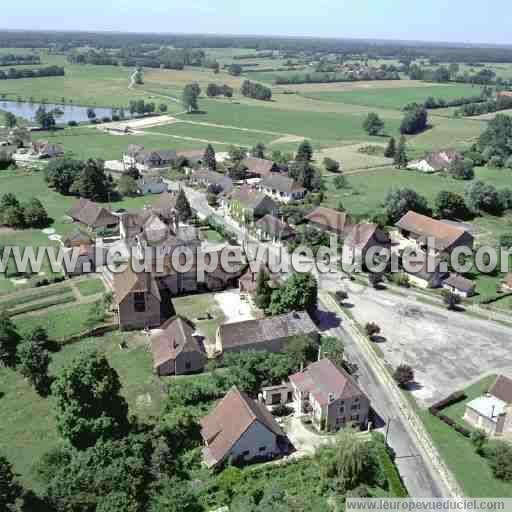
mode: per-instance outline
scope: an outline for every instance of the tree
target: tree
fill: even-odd
[[[35,119],[39,126],[44,130],[49,130],[55,127],[55,120],[54,116],[52,112],[47,112],[45,108],[41,105],[37,110],[35,114]]]
[[[396,150],[396,142],[394,137],[391,137],[385,150],[384,155],[385,157],[390,158],[395,158]]]
[[[132,197],[138,195],[139,189],[136,181],[132,176],[123,175],[119,180],[118,185],[118,189],[120,194],[124,197]]]
[[[166,478],[161,482],[159,482],[159,491],[153,498],[148,512],[200,512],[204,509],[200,504],[188,481],[182,481],[174,477]]]
[[[269,88],[261,84],[256,82],[252,82],[248,80],[245,80],[242,85],[241,90],[241,94],[244,96],[259,100],[270,101],[272,97],[272,90]]]
[[[127,176],[132,178],[135,180],[139,180],[137,179],[141,178],[141,174],[139,170],[134,166],[132,166],[122,172],[123,176]]]
[[[378,115],[378,114],[371,112],[365,119],[363,123],[363,128],[369,135],[374,136],[379,135],[382,131],[384,127],[384,123]]]
[[[381,330],[380,326],[373,322],[370,322],[365,324],[365,331],[367,335],[370,339],[377,335],[381,332]]]
[[[17,119],[15,115],[13,113],[9,112],[5,112],[4,117],[6,127],[11,129],[17,126]]]
[[[143,71],[140,67],[138,68],[137,68],[134,74],[134,83],[137,85],[143,85],[144,83],[144,78]]]
[[[474,164],[472,160],[465,158],[464,159],[456,158],[450,164],[448,168],[448,174],[453,178],[459,180],[472,180],[474,177]]]
[[[183,91],[182,100],[184,108],[189,112],[196,111],[199,109],[198,104],[198,98],[200,94],[200,89],[198,84],[193,83],[186,85]]]
[[[457,307],[461,302],[461,297],[457,294],[449,290],[443,290],[442,295],[443,297],[443,301],[447,307],[447,309],[451,311],[456,311]]]
[[[85,163],[79,175],[70,189],[70,192],[75,193],[82,197],[96,201],[102,201],[109,200],[113,189],[113,182],[110,176],[105,173],[104,162],[101,160],[88,159]]]
[[[336,173],[340,172],[340,163],[337,161],[328,157],[325,157],[323,161],[324,167],[327,171],[332,173]]]
[[[269,309],[272,315],[283,314],[292,311],[298,311],[305,310],[311,313],[316,312],[318,297],[318,284],[315,277],[311,274],[307,273],[294,273],[281,288],[273,291],[271,298],[271,303]]]
[[[395,166],[399,169],[407,167],[408,163],[408,159],[406,145],[406,140],[403,135],[400,139],[399,143],[394,155],[394,162]]]
[[[9,142],[13,145],[19,148],[24,147],[30,143],[30,133],[26,127],[22,126],[17,126],[19,127],[14,128],[8,138]]]
[[[321,354],[323,358],[328,358],[338,366],[343,367],[344,363],[344,348],[343,341],[339,338],[332,336],[322,336],[321,341]]]
[[[512,145],[509,143],[512,138],[512,117],[502,114],[497,114],[494,119],[488,122],[486,129],[479,138],[477,146],[479,151],[485,156],[485,160],[490,160],[495,155],[500,157],[505,160],[509,158],[512,154]]]
[[[509,482],[512,481],[512,447],[507,442],[499,441],[495,441],[491,450],[488,456],[489,464],[494,475],[497,479]]]
[[[208,97],[214,97],[219,95],[220,93],[219,87],[218,85],[214,83],[210,83],[207,87],[206,93]]]
[[[91,120],[96,119],[96,115],[95,111],[92,107],[88,107],[86,113],[89,120]]]
[[[94,445],[99,440],[104,440],[116,438],[125,434],[128,429],[128,405],[120,393],[121,385],[118,374],[109,364],[105,356],[97,352],[84,351],[67,366],[63,370],[57,378],[52,387],[57,405],[57,427],[62,436],[68,440],[75,448],[84,449]]]
[[[403,119],[401,124],[400,129],[401,134],[406,134],[411,135],[416,134],[426,129],[428,122],[428,111],[424,107],[420,106],[415,106],[415,107],[407,111]]]
[[[393,377],[396,383],[402,388],[407,388],[410,383],[414,382],[414,372],[411,366],[405,364],[401,364],[394,370]]]
[[[310,142],[307,140],[303,140],[305,141],[301,142],[298,148],[296,156],[296,161],[311,161],[313,157],[313,149]]]
[[[205,150],[203,160],[206,167],[212,171],[216,171],[216,155],[213,146],[210,144],[208,144]]]
[[[179,190],[176,200],[176,210],[180,221],[187,221],[192,215],[192,209],[183,189]]]
[[[211,192],[208,192],[207,195],[207,202],[210,207],[216,207],[218,204],[218,200],[217,195]]]
[[[246,150],[244,148],[236,146],[230,146],[228,149],[228,155],[230,160],[235,164],[239,164],[246,158],[247,154]]]
[[[48,394],[50,380],[48,374],[48,368],[50,361],[50,356],[48,351],[35,340],[28,339],[18,345],[17,353],[19,364],[19,371],[34,387],[39,394],[44,395]]]
[[[158,107],[158,109],[160,113],[164,113],[168,111],[168,105],[164,103],[160,103]]]
[[[256,291],[255,302],[257,307],[265,311],[269,306],[271,301],[272,293],[272,289],[269,284],[270,277],[264,268],[259,270],[257,278]]]
[[[467,219],[470,215],[464,199],[461,195],[448,191],[440,191],[436,197],[435,202],[434,209],[436,216],[444,219],[457,220],[462,220]]]
[[[347,185],[347,181],[346,177],[342,175],[337,175],[339,176],[335,176],[333,180],[333,183],[336,189],[339,190],[345,188]]]
[[[23,490],[21,486],[16,480],[16,476],[10,463],[6,458],[0,455],[0,510],[9,510],[10,508],[22,494]]]
[[[11,320],[6,311],[0,312],[0,363],[6,366],[12,367],[16,365],[17,348],[21,338],[14,324]]]
[[[264,159],[265,157],[265,145],[261,143],[257,143],[251,150],[251,156],[258,158]]]
[[[230,65],[227,72],[233,76],[240,76],[242,72],[242,66],[238,64],[234,63]]]
[[[487,443],[488,437],[485,431],[477,429],[472,432],[470,439],[473,446],[477,454],[482,455],[483,453],[485,444]]]
[[[24,206],[23,210],[24,212],[24,222],[26,226],[34,228],[44,228],[49,225],[50,221],[49,217],[42,203],[36,198],[31,198]]]
[[[320,190],[322,185],[321,172],[309,162],[311,161],[304,160],[300,160],[292,163],[289,168],[288,176],[295,180],[308,191]]]
[[[466,186],[464,194],[465,202],[469,210],[476,214],[482,213],[483,212],[491,214],[500,215],[503,211],[503,206],[500,202],[498,192],[496,188],[492,184],[484,182],[480,180],[476,180]]]
[[[70,194],[71,188],[73,184],[77,179],[81,172],[84,166],[83,162],[65,157],[62,159],[53,159],[50,161],[45,169],[45,179],[50,186],[60,193],[66,195]]]
[[[395,223],[409,211],[411,210],[417,213],[427,215],[431,214],[428,204],[427,199],[411,189],[407,188],[395,188],[388,191],[385,201],[385,209],[390,223]]]
[[[11,154],[6,151],[2,150],[1,152],[0,150],[0,170],[4,170],[9,168],[10,167],[15,164],[15,163],[11,155]]]

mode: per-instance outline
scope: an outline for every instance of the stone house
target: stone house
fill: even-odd
[[[113,229],[117,227],[119,223],[119,217],[113,214],[108,208],[84,198],[79,198],[75,202],[67,213],[74,221],[84,225],[91,229],[97,229],[104,228]]]
[[[281,171],[278,165],[274,162],[270,160],[260,158],[252,157],[247,157],[242,161],[242,165],[246,168],[246,173],[252,177],[257,177],[262,178],[269,175],[273,173],[280,173]]]
[[[342,250],[342,261],[351,264],[360,262],[364,263],[366,255],[369,249],[376,247],[376,248],[391,249],[391,241],[389,236],[375,224],[369,223],[357,224],[351,227],[347,235],[344,239]]]
[[[204,188],[214,187],[224,194],[229,194],[233,188],[233,181],[229,176],[205,169],[201,169],[195,170],[190,174],[190,180],[192,184],[203,186]]]
[[[216,350],[221,353],[238,352],[249,350],[266,350],[272,352],[281,352],[291,338],[298,336],[310,336],[314,341],[318,341],[319,337],[318,330],[307,312],[293,312],[273,317],[223,324],[217,328],[216,341]]]
[[[288,240],[296,235],[295,230],[275,216],[270,214],[267,214],[256,222],[254,226],[257,235],[260,240],[269,240],[275,243],[277,243],[283,240]]]
[[[316,227],[321,230],[336,234],[338,236],[343,237],[351,230],[353,223],[351,217],[345,212],[341,212],[330,208],[322,207],[318,207],[306,216],[305,215],[305,220],[311,225]]]
[[[286,203],[293,201],[301,200],[305,197],[307,190],[296,181],[288,176],[275,174],[269,174],[262,179],[258,186],[261,191],[278,201]]]
[[[151,340],[151,347],[154,365],[153,364],[154,371],[160,376],[177,375],[198,372],[203,370],[207,361],[207,357],[201,341],[191,325],[179,317],[175,317],[168,320],[160,327],[159,331],[152,335]]]
[[[210,468],[218,465],[225,461],[240,462],[268,460],[287,452],[290,447],[285,434],[273,417],[263,404],[251,399],[244,393],[233,387],[225,396],[210,414],[200,419],[201,433],[204,442],[203,455],[203,460],[206,466]]]
[[[173,165],[177,158],[177,153],[173,150],[146,150],[142,145],[129,145],[127,151],[123,155],[123,162],[126,167],[135,167],[141,172],[146,172],[155,169],[169,167]]]
[[[267,195],[248,186],[243,186],[237,190],[232,192],[229,197],[229,208],[231,216],[238,221],[245,223],[251,223],[260,218],[268,214],[274,215],[278,212],[278,207],[274,201]]]
[[[409,267],[404,264],[404,272],[408,277],[411,285],[426,289],[429,288],[439,288],[448,276],[448,272],[442,271],[441,260],[435,257],[430,255],[419,254],[417,257],[412,257],[409,260]]]
[[[88,246],[93,245],[93,241],[90,236],[86,233],[79,229],[75,229],[72,233],[68,234],[63,240],[64,247],[73,247]]]
[[[367,427],[370,405],[370,401],[351,375],[328,359],[322,359],[311,364],[304,370],[288,377],[293,391],[295,407],[298,414],[310,416],[313,424],[318,430],[334,432],[348,425],[355,425],[362,429]]]
[[[475,286],[476,286],[474,282],[457,274],[451,274],[448,278],[443,281],[442,287],[463,298],[467,298],[473,296],[475,293]]]

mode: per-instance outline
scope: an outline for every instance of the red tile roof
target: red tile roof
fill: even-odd
[[[347,231],[352,223],[350,217],[344,212],[340,212],[336,210],[324,207],[318,207],[304,218],[309,221],[325,228],[328,230],[340,233]]]

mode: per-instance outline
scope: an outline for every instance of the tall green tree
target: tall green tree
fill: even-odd
[[[313,157],[313,149],[310,142],[308,140],[304,140],[299,146],[297,151],[296,158],[297,161],[311,161]]]
[[[403,135],[400,139],[399,143],[394,156],[394,160],[395,166],[399,169],[407,167],[408,163],[408,159],[406,145],[406,140]]]
[[[3,365],[11,367],[16,364],[17,348],[21,340],[21,338],[15,326],[6,311],[2,311],[0,314],[0,361]]]
[[[396,142],[394,137],[391,137],[385,150],[384,155],[385,157],[389,158],[393,158],[395,157],[396,149]]]
[[[24,213],[25,225],[29,227],[36,228],[44,228],[48,226],[50,222],[50,219],[46,210],[40,200],[34,197],[25,204],[23,209]]]
[[[318,284],[316,279],[311,273],[294,273],[286,282],[283,286],[272,293],[271,302],[269,309],[272,315],[282,314],[293,311],[307,311],[310,313],[314,313],[317,307],[318,297]]]
[[[44,395],[49,391],[49,384],[50,380],[48,374],[48,368],[50,361],[50,357],[49,353],[41,344],[34,340],[29,339],[19,344],[17,351],[18,363],[19,371],[34,387],[39,394]]]
[[[14,128],[17,124],[17,120],[16,116],[12,113],[10,112],[6,112],[4,115],[5,121],[5,125],[9,128]]]
[[[414,190],[407,188],[396,188],[388,191],[385,201],[385,209],[390,223],[395,223],[409,211],[411,210],[421,214],[428,215],[431,213],[427,199],[419,194]]]
[[[189,113],[195,111],[199,110],[198,102],[198,98],[200,94],[200,87],[196,84],[187,84],[184,88],[182,96],[182,102],[184,107]]]
[[[179,190],[176,200],[176,209],[178,216],[181,221],[185,221],[189,219],[192,215],[192,210],[189,202],[183,189]]]
[[[80,174],[84,166],[83,162],[65,157],[62,159],[52,159],[46,167],[44,173],[46,182],[59,193],[66,195],[70,194],[71,187]]]
[[[216,156],[215,151],[212,145],[208,144],[205,150],[203,159],[205,164],[207,168],[213,171],[216,171]]]
[[[384,127],[384,123],[380,117],[375,113],[371,111],[365,119],[363,123],[363,128],[369,135],[374,136],[379,135],[382,131]]]
[[[118,374],[109,364],[105,356],[96,351],[84,351],[66,367],[62,371],[53,384],[52,388],[57,404],[57,427],[62,436],[68,440],[75,448],[84,449],[94,445],[99,440],[106,440],[120,437],[128,431],[128,406],[124,398],[121,394],[121,385]]]
[[[251,150],[251,155],[256,158],[259,158],[264,159],[265,157],[265,145],[261,143],[257,143]]]
[[[103,201],[110,200],[114,185],[111,177],[105,173],[104,163],[102,160],[88,159],[85,163],[77,179],[74,181],[70,191],[77,194],[82,197],[96,201]]]
[[[265,269],[261,269],[258,274],[257,279],[256,291],[255,302],[257,306],[261,309],[265,310],[269,307],[271,299],[272,290],[269,284],[269,276]]]
[[[4,511],[11,510],[11,507],[22,494],[23,490],[21,486],[16,480],[16,476],[10,463],[6,458],[0,455],[0,510]]]

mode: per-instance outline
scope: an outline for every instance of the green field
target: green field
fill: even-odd
[[[16,471],[20,473],[22,482],[30,488],[40,490],[39,483],[35,481],[32,469],[34,465],[42,455],[62,442],[57,433],[54,414],[55,404],[52,397],[45,399],[36,394],[32,387],[17,372],[4,368],[0,368],[0,405],[2,412],[2,420],[0,424],[0,451],[12,461]],[[152,373],[151,355],[145,348],[144,344],[137,341],[136,336],[115,333],[103,337],[87,339],[75,344],[63,347],[60,352],[54,353],[50,371],[50,375],[57,375],[61,369],[72,361],[81,350],[96,348],[105,353],[110,363],[118,373],[123,387],[121,392],[126,398],[130,406],[131,412],[144,420],[160,412],[165,392],[160,383]],[[118,345],[122,339],[128,340],[128,348],[122,351]]]
[[[463,84],[456,85],[444,85],[424,87],[399,87],[362,90],[342,91],[310,92],[304,94],[305,96],[320,100],[361,105],[369,107],[375,107],[395,109],[402,109],[406,104],[415,102],[422,103],[430,96],[447,100],[463,97],[479,95],[482,87]]]
[[[77,282],[76,281],[76,286],[79,292],[83,297],[87,297],[93,295],[105,292],[105,287],[101,279],[89,279]]]

